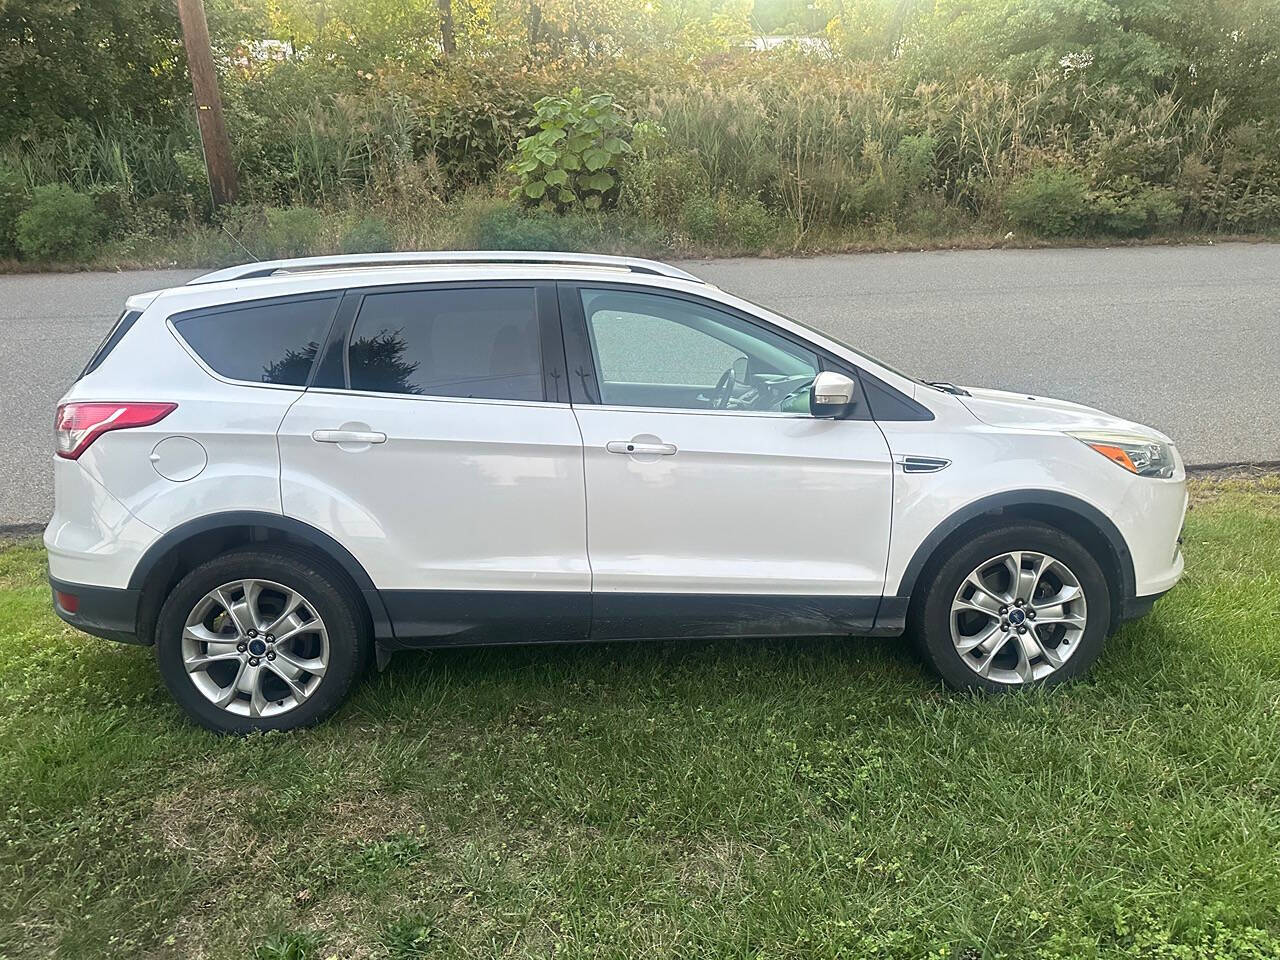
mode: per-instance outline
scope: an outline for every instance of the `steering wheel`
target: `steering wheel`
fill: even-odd
[[[727,409],[732,396],[733,387],[736,381],[736,377],[733,367],[729,367],[720,378],[713,392],[712,399],[712,407],[716,409]]]

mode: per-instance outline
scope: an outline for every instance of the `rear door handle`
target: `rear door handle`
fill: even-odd
[[[620,441],[611,441],[606,444],[606,450],[611,453],[620,454],[661,455],[674,455],[677,451],[677,447],[673,444],[657,442]]]
[[[314,430],[311,435],[314,441],[324,443],[357,443],[372,444],[385,442],[387,438],[385,433],[373,431],[341,430]]]

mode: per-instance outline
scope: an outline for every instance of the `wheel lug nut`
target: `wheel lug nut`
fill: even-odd
[[[245,652],[247,648],[246,644],[242,643],[237,643],[237,651],[241,653]]]
[[[251,657],[249,660],[249,665],[255,667],[259,665],[259,660],[255,657]]]
[[[266,656],[269,661],[275,660],[276,655],[273,651],[269,651]]]
[[[254,629],[250,629],[247,634],[251,638],[255,638],[258,636],[258,632]]]
[[[1024,626],[1019,626],[1016,631],[1020,634],[1024,634],[1027,632],[1027,628]]]
[[[1008,606],[1001,606],[999,611],[1001,615],[1007,614],[1008,610]]]

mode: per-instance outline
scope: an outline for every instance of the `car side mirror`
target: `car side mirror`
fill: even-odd
[[[832,371],[823,371],[814,378],[810,394],[810,414],[816,418],[842,418],[848,415],[855,401],[855,384],[851,378],[843,374]]]

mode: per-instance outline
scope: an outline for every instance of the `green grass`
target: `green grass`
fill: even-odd
[[[323,957],[1043,957],[1256,958],[1280,956],[1280,480],[1201,485],[1187,528],[1187,578],[1148,618],[1121,629],[1090,678],[1058,691],[983,700],[949,694],[895,641],[716,642],[493,649],[399,656],[329,723],[305,733],[220,740],[187,724],[162,690],[148,651],[94,640],[63,627],[50,612],[39,545],[11,542],[0,554],[0,956]]]

